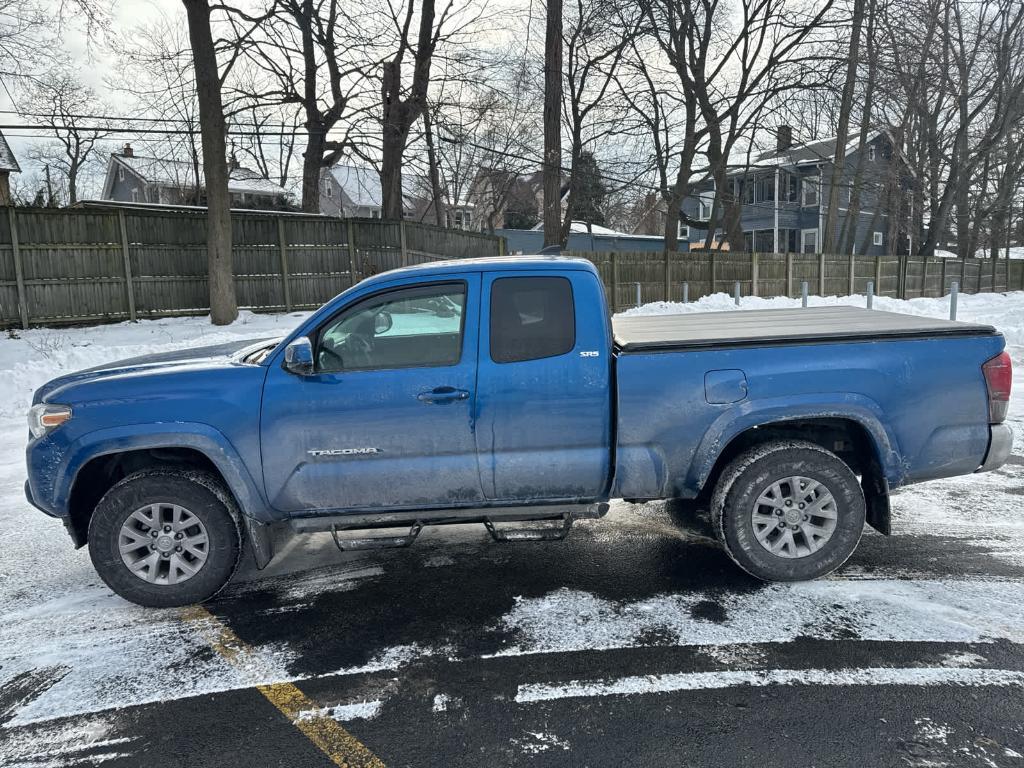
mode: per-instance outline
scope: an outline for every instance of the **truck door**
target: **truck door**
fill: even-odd
[[[609,480],[611,427],[610,344],[601,287],[591,272],[510,272],[485,273],[483,279],[477,410],[477,436],[481,480],[488,500],[591,500],[603,496]]]
[[[483,498],[473,434],[480,274],[465,273],[428,284],[414,282],[387,289],[357,301],[323,323],[310,335],[315,358],[312,375],[298,376],[274,365],[268,373],[262,406],[261,443],[266,490],[273,507],[284,512],[303,513],[365,508],[450,506],[478,502]]]

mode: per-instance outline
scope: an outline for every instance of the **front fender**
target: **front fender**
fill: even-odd
[[[69,507],[70,493],[79,472],[86,463],[98,457],[127,451],[163,448],[187,448],[197,450],[209,459],[220,472],[244,515],[266,523],[274,519],[263,495],[237,451],[225,435],[211,425],[189,422],[123,425],[85,433],[69,445],[62,462],[54,474],[52,501],[52,514],[66,515]]]
[[[705,432],[692,461],[686,485],[693,488],[702,488],[707,481],[718,459],[732,441],[747,430],[781,422],[812,418],[831,418],[851,420],[861,425],[870,436],[879,462],[886,477],[892,485],[900,485],[904,472],[895,438],[884,426],[883,411],[873,399],[854,393],[822,393],[792,397],[750,400],[723,412]]]

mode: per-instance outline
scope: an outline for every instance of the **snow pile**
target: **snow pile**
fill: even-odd
[[[1005,335],[1008,344],[1024,346],[1024,292],[959,294],[957,320],[992,325]],[[748,296],[741,298],[739,308],[735,304],[734,298],[726,293],[717,293],[686,304],[675,302],[654,302],[620,312],[622,316],[643,315],[669,315],[696,312],[797,308],[801,306],[801,300],[784,297],[765,298]],[[876,296],[873,300],[873,308],[877,310],[945,319],[949,317],[949,297],[937,298],[921,298],[905,300]],[[866,307],[866,297],[862,295],[847,296],[809,297],[809,306],[834,306],[841,305]]]

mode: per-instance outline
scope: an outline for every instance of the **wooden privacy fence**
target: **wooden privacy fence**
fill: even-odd
[[[162,317],[209,312],[205,212],[124,208],[20,209],[8,207],[0,217],[0,323],[5,327]],[[401,266],[448,258],[496,255],[505,251],[502,238],[410,222],[396,222],[366,219],[338,219],[312,215],[232,213],[233,259],[239,307],[262,311],[286,311],[315,308],[369,274]]]
[[[738,281],[742,295],[798,297],[802,283],[807,281],[809,294],[828,295],[865,294],[868,282],[874,282],[874,294],[896,298],[937,297],[949,293],[951,282],[958,281],[960,291],[969,293],[1024,290],[1024,260],[960,259],[925,258],[917,256],[744,253],[720,251],[670,254],[663,252],[574,252],[565,254],[588,259],[594,263],[601,276],[613,312],[636,305],[636,284],[640,284],[642,302],[681,300],[685,281],[691,301],[718,292],[732,293]]]

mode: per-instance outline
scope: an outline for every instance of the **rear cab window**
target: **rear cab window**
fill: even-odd
[[[575,314],[572,285],[566,277],[509,277],[493,280],[490,294],[490,357],[494,363],[510,363],[554,357],[568,353],[575,347],[576,337]]]

